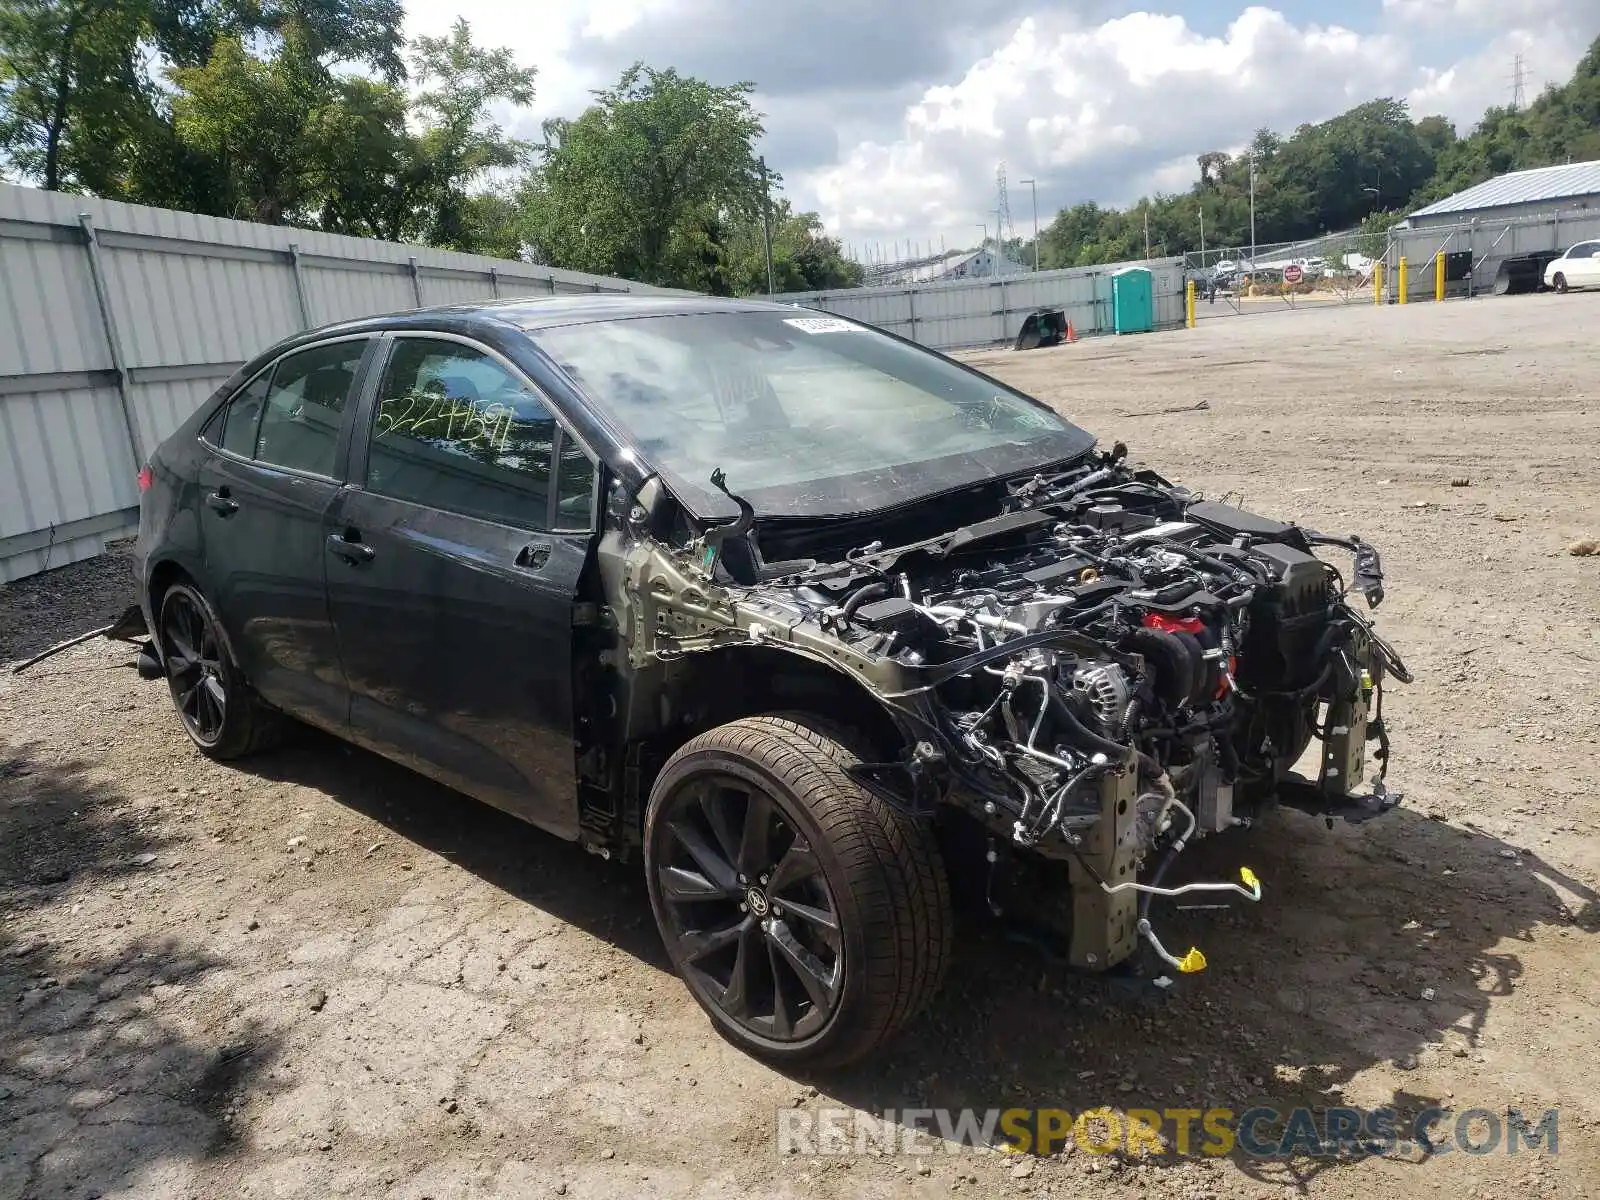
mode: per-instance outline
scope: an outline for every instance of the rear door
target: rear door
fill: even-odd
[[[479,344],[445,335],[396,334],[386,340],[386,361],[362,406],[349,479],[325,521],[330,607],[351,692],[351,735],[387,755],[568,838],[578,834],[573,729],[572,650],[575,597],[591,544],[597,475],[593,458],[558,422],[546,402],[514,366]]]
[[[366,353],[378,344],[371,336],[332,340],[284,355],[249,381],[206,428],[212,447],[199,474],[201,531],[207,588],[245,676],[266,700],[312,723],[341,730],[347,716],[347,693],[325,595],[324,516],[337,495],[348,444],[351,394]]]

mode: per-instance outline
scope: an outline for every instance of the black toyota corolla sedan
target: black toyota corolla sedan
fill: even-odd
[[[204,754],[227,760],[264,748],[292,718],[333,732],[606,857],[642,861],[655,917],[675,968],[720,1031],[746,1050],[780,1062],[840,1063],[866,1055],[908,1022],[937,988],[952,951],[947,871],[972,872],[989,905],[1057,937],[1071,962],[1094,972],[1146,960],[1158,971],[1194,972],[1206,958],[1163,945],[1151,899],[1192,893],[1259,902],[1263,883],[1242,866],[1237,878],[1162,884],[1186,844],[1246,825],[1273,802],[1358,822],[1390,810],[1381,691],[1406,670],[1353,600],[1381,601],[1382,573],[1373,547],[1207,500],[1110,450],[1045,405],[977,371],[870,326],[789,306],[697,298],[584,296],[502,302],[365,319],[294,335],[241,368],[156,451],[142,472],[137,597],[149,635],[140,669],[166,681],[184,730]],[[1349,581],[1319,550],[1354,555]],[[1315,777],[1292,770],[1315,740]]]

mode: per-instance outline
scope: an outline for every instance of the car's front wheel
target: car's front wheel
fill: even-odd
[[[202,752],[218,760],[234,759],[266,747],[279,733],[279,714],[267,707],[254,693],[231,658],[215,614],[201,591],[187,583],[175,583],[162,595],[158,625],[164,667],[173,701],[185,732]]]
[[[694,738],[669,759],[652,788],[645,830],[647,880],[654,912],[673,965],[722,1034],[745,1051],[778,1063],[833,1067],[865,1056],[903,1027],[939,987],[949,956],[951,936],[947,883],[931,832],[860,786],[845,771],[857,758],[829,728],[805,717],[763,716],[735,721]]]
[[[1558,272],[1554,274],[1552,282],[1555,292],[1563,294],[1568,291],[1568,284],[1564,273]]]

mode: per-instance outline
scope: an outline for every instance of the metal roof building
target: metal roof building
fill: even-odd
[[[1519,217],[1549,212],[1593,209],[1600,213],[1600,160],[1511,172],[1473,186],[1411,213],[1405,224],[1413,229],[1472,221]]]

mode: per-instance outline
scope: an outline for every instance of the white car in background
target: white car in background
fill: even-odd
[[[1544,284],[1561,294],[1573,288],[1600,287],[1600,241],[1591,240],[1574,244],[1560,257],[1549,262],[1544,271]]]

